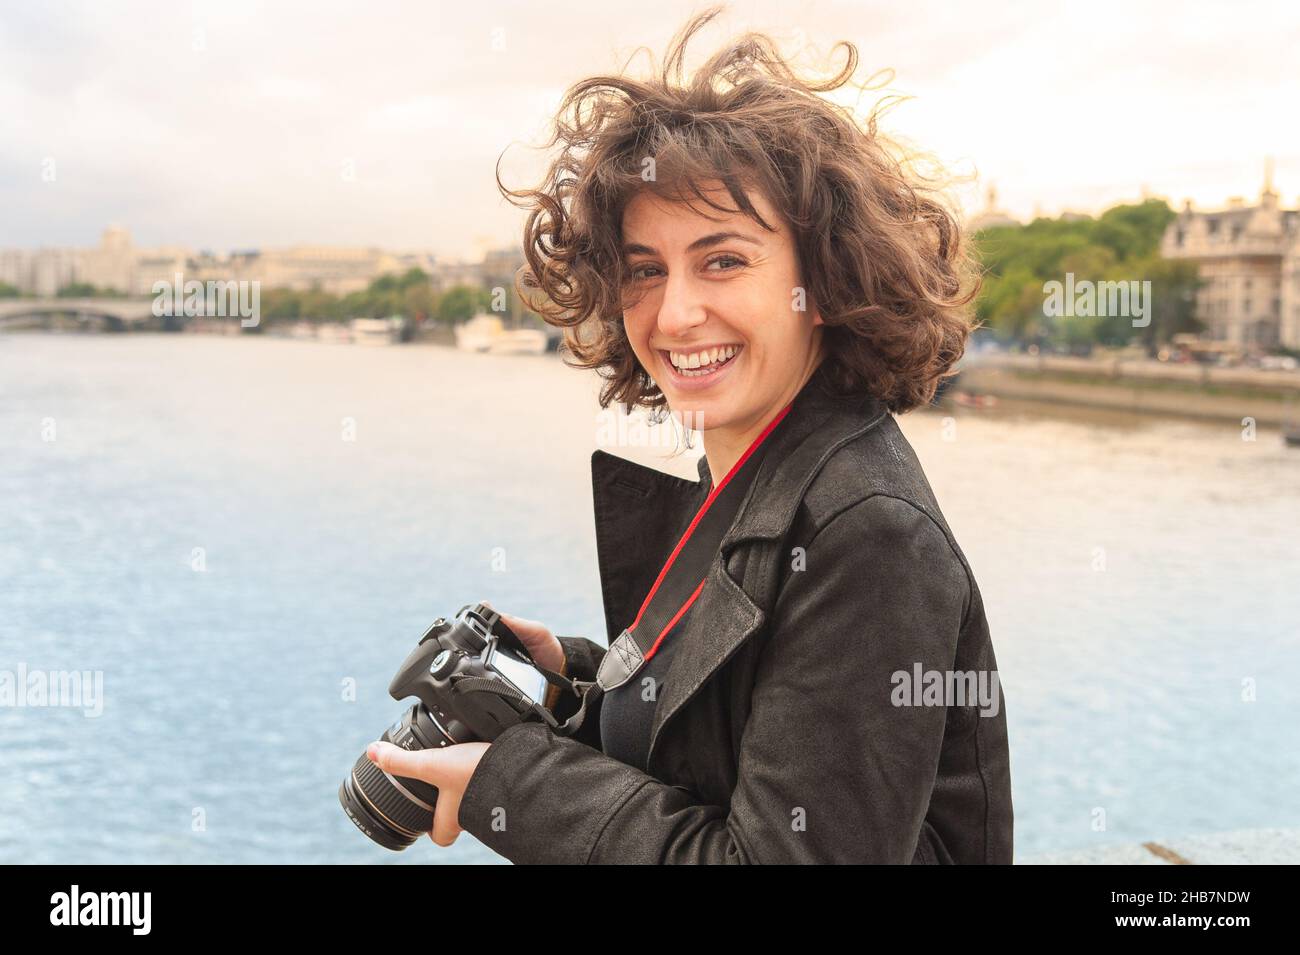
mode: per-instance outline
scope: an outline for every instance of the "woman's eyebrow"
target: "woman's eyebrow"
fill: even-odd
[[[763,246],[761,241],[745,234],[733,231],[724,231],[709,234],[696,239],[687,247],[686,251],[691,252],[710,247],[732,239],[748,242],[754,245]],[[625,255],[641,254],[650,255],[658,254],[655,249],[640,243],[629,243],[624,245],[623,250]]]

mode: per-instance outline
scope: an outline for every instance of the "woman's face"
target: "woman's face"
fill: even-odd
[[[621,228],[630,279],[624,291],[624,327],[637,358],[663,392],[672,411],[685,417],[686,425],[706,432],[720,427],[742,434],[762,425],[791,400],[821,360],[823,322],[801,287],[798,258],[789,229],[763,195],[747,193],[764,220],[780,229],[771,233],[741,212],[725,214],[699,203],[709,217],[685,204],[641,192],[626,207]],[[728,192],[717,182],[709,198],[721,205],[732,206]]]

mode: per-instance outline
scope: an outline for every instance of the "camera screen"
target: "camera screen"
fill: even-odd
[[[490,664],[514,686],[537,703],[543,704],[549,686],[544,676],[533,667],[499,647],[490,660]]]

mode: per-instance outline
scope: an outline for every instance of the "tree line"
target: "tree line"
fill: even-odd
[[[976,317],[999,342],[1048,344],[1059,347],[1139,344],[1152,348],[1168,342],[1174,334],[1203,331],[1204,325],[1196,316],[1196,291],[1200,285],[1196,264],[1189,260],[1161,258],[1159,248],[1165,229],[1177,214],[1161,199],[1150,199],[1140,203],[1114,206],[1097,218],[1039,218],[1026,225],[995,227],[977,232],[973,239],[983,270],[983,285],[976,303]],[[1151,320],[1145,327],[1135,328],[1129,315],[1059,316],[1045,314],[1046,282],[1062,282],[1067,273],[1092,283],[1150,281]]]
[[[261,293],[261,313],[264,321],[341,321],[362,317],[383,318],[399,315],[413,322],[430,321],[451,324],[467,320],[477,313],[492,310],[493,296],[486,288],[461,284],[437,292],[432,286],[429,274],[418,268],[413,268],[402,274],[385,274],[373,279],[365,290],[339,295],[317,288],[302,290],[283,288],[263,289]],[[113,289],[102,289],[85,282],[73,282],[59,289],[58,298],[123,298],[126,293]],[[0,282],[0,298],[26,297],[13,285]],[[514,290],[505,289],[507,313]]]

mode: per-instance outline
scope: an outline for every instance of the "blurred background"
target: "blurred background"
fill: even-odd
[[[671,429],[599,409],[595,374],[565,367],[556,336],[512,292],[524,217],[496,189],[536,184],[550,123],[566,87],[585,76],[656,67],[672,33],[706,4],[482,4],[0,3],[0,806],[0,862],[502,862],[471,837],[391,854],[358,834],[338,806],[337,787],[354,759],[403,709],[385,693],[396,667],[433,619],[476,600],[605,642],[591,513],[589,455],[597,446],[694,479],[699,441],[682,451]],[[836,40],[858,45],[862,87],[830,95],[861,112],[891,96],[882,131],[938,160],[985,270],[977,334],[935,405],[900,418],[984,593],[1011,735],[1017,861],[1272,861],[1296,853],[1300,756],[1291,735],[1300,702],[1300,132],[1299,7],[1280,3],[987,3],[976,6],[815,1],[801,5],[734,1],[693,43],[694,63],[747,28],[769,32],[810,71],[833,71]]]

